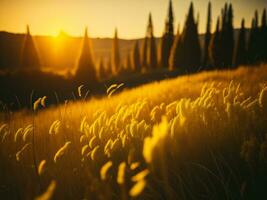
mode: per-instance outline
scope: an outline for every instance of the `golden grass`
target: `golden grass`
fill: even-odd
[[[209,198],[227,198],[251,194],[249,189],[242,189],[248,193],[239,193],[244,184],[249,185],[250,178],[239,172],[240,166],[245,173],[265,165],[266,146],[265,141],[267,113],[267,97],[266,84],[267,66],[262,65],[258,67],[241,67],[233,71],[220,71],[206,72],[153,83],[132,89],[126,89],[121,93],[115,94],[116,88],[124,86],[120,84],[111,86],[107,92],[107,97],[76,102],[66,101],[65,105],[60,105],[38,110],[40,106],[45,107],[46,97],[39,97],[34,104],[34,113],[23,111],[9,114],[8,120],[1,122],[0,129],[2,145],[0,149],[0,158],[8,175],[3,175],[3,183],[10,187],[10,181],[18,187],[17,194],[23,199],[32,198],[47,190],[50,198],[54,192],[57,199],[65,199],[91,197],[95,199],[129,199],[134,196],[143,199],[179,199],[197,198],[204,194]],[[32,155],[35,155],[39,169],[33,161]],[[82,86],[77,89],[82,97]],[[51,181],[55,181],[52,186],[47,187]],[[34,168],[38,171],[36,176]],[[22,175],[17,174],[18,169]]]

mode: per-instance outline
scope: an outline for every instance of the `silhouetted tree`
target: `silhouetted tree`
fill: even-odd
[[[233,66],[245,65],[247,62],[247,58],[246,41],[246,34],[245,21],[243,18],[241,24],[241,30],[240,28],[237,44],[235,50],[233,61]]]
[[[142,62],[141,63],[143,68],[146,68],[147,64],[147,44],[148,46],[147,42],[148,44],[148,39],[147,35],[146,35],[143,42],[142,51]]]
[[[76,71],[75,75],[77,80],[79,81],[92,83],[97,81],[97,78],[95,66],[92,54],[91,45],[91,44],[88,37],[87,28],[85,30],[84,37],[83,39],[81,52],[76,69]]]
[[[254,48],[255,44],[254,46],[255,42],[255,28],[256,30],[255,23],[255,19],[253,18],[251,22],[251,27],[249,35],[248,46],[248,61],[251,65],[255,60],[254,56],[255,46]]]
[[[30,30],[28,24],[27,26],[27,31],[25,36],[24,41],[22,48],[21,57],[21,61],[20,63],[22,68],[40,69],[40,62],[38,54],[36,47],[34,43],[34,41],[30,33]]]
[[[121,62],[120,67],[120,72],[119,70],[120,75],[127,73],[126,72],[126,67],[125,63],[127,62]],[[125,59],[125,61],[126,61],[126,60]]]
[[[179,67],[180,65],[181,67],[182,58],[183,54],[182,54],[183,52],[181,44],[182,41],[181,38],[179,25],[178,24],[177,33],[172,47],[170,56],[169,61],[169,69],[172,70]]]
[[[205,38],[204,49],[203,66],[207,68],[210,63],[209,62],[209,46],[211,38],[211,17],[212,19],[211,12],[212,12],[211,9],[212,9],[211,6],[211,2],[209,2],[208,7],[207,22]]]
[[[234,49],[234,36],[233,19],[233,11],[232,4],[230,4],[227,10],[227,21],[226,38],[227,42],[226,43],[226,47],[227,47],[225,51],[226,58],[225,59],[225,65],[231,67],[232,65]]]
[[[228,5],[226,2],[225,5],[221,12],[221,28],[219,32],[219,40],[218,44],[220,49],[220,53],[218,59],[217,65],[213,67],[218,68],[223,68],[227,66],[226,62],[228,53],[227,52],[228,46],[227,41],[228,43],[228,19],[227,21],[228,13]]]
[[[232,66],[234,47],[234,39],[233,20],[233,11],[232,4],[229,4],[229,6],[226,2],[224,9],[222,10],[222,14],[221,18],[222,20],[220,36],[220,43],[219,41],[221,48],[221,60],[218,64],[217,68],[231,67]]]
[[[212,37],[209,47],[209,55],[211,63],[214,69],[216,67],[217,69],[221,64],[221,52],[220,29],[220,18],[217,19],[216,30]]]
[[[263,10],[263,11],[261,23],[260,34],[260,57],[261,61],[267,61],[267,22],[266,9]]]
[[[170,0],[169,5],[168,17],[167,18],[165,24],[165,28],[161,41],[159,49],[159,64],[162,68],[163,67],[167,68],[168,66],[169,61],[170,53],[174,40],[174,24],[173,26],[174,21],[172,5],[172,1]]]
[[[155,40],[153,30],[153,26],[152,17],[151,13],[149,13],[149,17],[147,31],[148,40],[147,56],[147,67],[150,68],[156,68],[157,66],[157,49]]]
[[[117,29],[115,29],[114,39],[113,40],[112,57],[112,71],[114,75],[118,73],[119,73],[120,69],[121,65],[120,67],[121,62],[120,64],[120,58],[119,45],[118,36]]]
[[[138,41],[136,41],[134,45],[134,46],[132,54],[132,66],[134,70],[140,72],[142,68],[140,60],[140,56],[139,49]]]
[[[106,78],[106,71],[103,61],[102,56],[99,60],[98,69],[98,79],[101,80],[102,78],[102,80]]]
[[[126,61],[126,67],[127,71],[130,71],[128,72],[132,71],[133,67],[132,66],[131,60],[131,56],[130,52],[127,56]]]
[[[194,18],[194,12],[193,3],[191,2],[189,9],[189,10],[184,28],[182,35],[182,44],[181,44],[183,51],[183,55],[182,59],[181,70],[184,72],[196,72],[200,68],[201,62],[201,52],[197,27],[197,25]]]
[[[106,78],[108,78],[112,76],[112,69],[111,58],[110,57],[106,59],[105,68],[106,74]]]
[[[250,31],[248,47],[248,51],[249,63],[252,64],[258,63],[260,55],[259,50],[259,41],[260,35],[258,23],[258,11],[255,11],[255,15],[253,19],[252,18],[252,23]]]

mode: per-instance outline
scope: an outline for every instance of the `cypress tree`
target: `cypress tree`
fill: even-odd
[[[267,22],[266,9],[263,10],[263,11],[261,23],[260,38],[260,51],[261,61],[265,62],[266,60],[267,62]]]
[[[193,72],[197,72],[200,67],[201,63],[201,52],[197,27],[197,25],[194,18],[194,12],[193,3],[191,2],[189,10],[184,28],[182,35],[182,41],[183,56],[181,70],[184,72],[189,72],[189,73]]]
[[[102,57],[99,59],[98,70],[98,79],[101,80],[102,78],[102,80],[106,78],[106,72]]]
[[[232,4],[230,4],[227,11],[227,21],[226,34],[226,38],[227,42],[226,43],[225,56],[226,56],[225,60],[225,64],[227,67],[231,67],[232,65],[234,50],[234,36],[233,19],[233,11]]]
[[[243,18],[241,24],[241,29],[239,30],[239,34],[237,44],[235,50],[233,61],[233,66],[245,65],[247,62],[247,58],[246,41],[246,34],[245,21]]]
[[[119,43],[118,38],[117,27],[115,30],[113,42],[112,53],[112,73],[115,75],[119,73],[120,69],[121,65],[120,67],[120,60]]]
[[[127,62],[122,62],[120,65],[120,69],[119,73],[121,74],[125,74],[126,70],[126,66],[125,63]],[[125,61],[126,61],[126,60],[125,59]]]
[[[130,52],[127,56],[126,61],[126,66],[125,64],[126,69],[128,72],[132,71],[133,67],[132,69],[131,56]]]
[[[227,30],[227,19],[228,7],[228,3],[225,3],[224,7],[221,12],[221,30],[222,32],[226,32]]]
[[[85,82],[84,81],[91,83],[97,81],[97,76],[95,66],[93,59],[91,47],[91,44],[88,37],[87,29],[86,27],[83,40],[82,45],[81,53],[79,58],[77,67],[76,68],[76,74],[75,72],[76,78],[79,81]]]
[[[221,12],[221,30],[219,27],[216,40],[217,44],[215,45],[216,53],[216,58],[213,58],[213,64],[216,63],[216,66],[213,67],[220,68],[231,67],[233,63],[234,49],[234,37],[233,16],[233,11],[232,4],[229,4],[229,6],[226,2],[225,5]]]
[[[169,61],[169,70],[174,70],[175,68],[179,68],[181,65],[183,53],[182,46],[181,47],[182,42],[181,38],[179,25],[178,24],[177,33],[174,42],[173,46],[172,47],[170,56]]]
[[[37,69],[41,68],[40,67],[40,62],[38,54],[36,47],[34,43],[34,41],[30,33],[30,30],[28,24],[27,26],[27,31],[25,36],[24,41],[22,48],[21,55],[21,61],[20,63],[22,68]]]
[[[216,30],[212,37],[209,48],[209,55],[211,63],[213,67],[214,68],[218,68],[221,64],[221,52],[220,29],[220,18],[217,19]]]
[[[143,42],[142,51],[142,63],[141,63],[143,68],[146,68],[147,66],[147,48],[148,38],[146,35]]]
[[[255,47],[254,43],[255,45],[255,32],[256,26],[255,28],[256,22],[255,24],[255,19],[253,18],[251,22],[251,26],[249,35],[248,48],[248,60],[249,64],[251,64],[255,62],[254,53],[255,49],[254,45]]]
[[[260,36],[261,34],[260,33],[259,18],[258,12],[256,9],[255,14],[255,27],[256,25],[255,34],[255,47],[254,51],[255,55],[254,53],[255,57],[255,63],[259,63],[260,61],[260,52],[261,54],[259,47],[261,46],[260,41],[261,43]]]
[[[223,61],[223,67],[230,67],[232,66],[234,50],[234,37],[233,18],[233,8],[231,3],[228,7],[226,3],[225,14],[225,25],[224,35],[222,35],[222,40],[224,60]]]
[[[153,32],[153,26],[152,17],[151,13],[149,13],[149,17],[147,31],[148,40],[147,56],[147,67],[150,68],[156,68],[157,66],[157,53],[156,44]]]
[[[133,51],[132,54],[132,64],[133,70],[140,72],[141,72],[142,66],[140,61],[140,57],[139,48],[138,41],[136,41],[134,45]]]
[[[165,28],[161,41],[159,49],[159,65],[166,68],[168,67],[169,57],[170,57],[170,53],[174,40],[174,24],[173,26],[174,20],[172,4],[172,1],[170,0],[169,3],[168,17],[167,18],[165,24]]]
[[[264,8],[262,16],[261,27],[262,29],[267,28],[267,21],[266,8]]]
[[[128,73],[129,72],[127,64],[128,60],[127,62],[128,56],[127,54],[127,57],[123,60],[122,64],[121,62],[120,74],[124,75]]]
[[[205,38],[204,50],[203,65],[203,66],[207,68],[209,63],[209,46],[211,38],[211,8],[212,10],[211,6],[211,2],[209,2],[208,7],[207,22]]]
[[[250,33],[248,47],[248,51],[249,63],[252,64],[258,63],[259,59],[260,56],[258,55],[260,54],[259,51],[259,37],[260,39],[259,35],[260,35],[258,24],[258,12],[256,9],[255,14],[255,15],[252,21],[252,23]]]
[[[110,57],[106,59],[105,68],[106,74],[106,78],[108,78],[112,76],[112,69],[111,58]]]
[[[225,5],[223,9],[222,8],[221,17],[221,29],[219,32],[219,40],[218,44],[220,49],[220,56],[219,56],[217,61],[217,65],[213,67],[219,68],[223,68],[227,66],[227,57],[228,53],[227,52],[228,46],[227,42],[228,42],[228,22],[227,18],[228,14],[228,5],[226,2]]]

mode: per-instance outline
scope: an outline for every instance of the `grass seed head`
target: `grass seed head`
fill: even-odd
[[[42,160],[39,165],[38,168],[38,174],[41,175],[44,173],[46,165],[46,160]]]
[[[107,173],[109,169],[110,169],[112,165],[112,161],[109,161],[103,165],[100,170],[100,176],[102,181],[103,179],[103,181],[107,179]]]
[[[70,141],[69,141],[65,143],[64,146],[59,149],[56,153],[54,157],[54,162],[57,163],[67,152],[70,147],[71,143]]]
[[[120,164],[118,168],[117,181],[117,183],[121,185],[124,184],[125,180],[126,163],[124,162],[120,163]]]

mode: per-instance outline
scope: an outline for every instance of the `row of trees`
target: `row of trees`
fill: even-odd
[[[252,20],[251,29],[248,31],[245,27],[245,21],[243,18],[241,22],[241,27],[238,34],[237,41],[235,41],[234,31],[233,24],[233,12],[232,5],[227,5],[227,3],[222,11],[221,17],[217,18],[216,30],[210,42],[209,41],[211,37],[210,31],[207,30],[205,41],[206,40],[205,44],[206,54],[210,54],[210,64],[219,68],[231,67],[235,67],[239,65],[252,64],[256,64],[267,61],[267,26],[266,9],[263,10],[261,24],[259,25],[258,15],[258,11],[255,11],[255,15]],[[211,9],[209,5],[209,14]],[[209,46],[209,53],[207,50]]]
[[[158,68],[179,69],[181,73],[193,73],[204,69],[208,70],[212,69],[233,68],[239,65],[250,64],[254,64],[267,61],[267,24],[266,9],[264,9],[260,24],[257,10],[255,13],[250,30],[245,28],[245,19],[242,20],[240,29],[237,37],[235,37],[235,32],[233,24],[233,9],[232,4],[225,4],[218,19],[214,33],[211,32],[212,24],[212,7],[211,3],[208,4],[207,21],[206,31],[204,39],[204,48],[200,47],[200,38],[198,32],[198,20],[195,20],[193,3],[191,3],[182,32],[178,26],[176,36],[174,33],[174,18],[172,5],[172,1],[170,0],[167,17],[163,34],[158,45],[154,36],[152,17],[151,12],[149,15],[147,28],[145,37],[140,48],[138,41],[136,41],[131,52],[124,63],[121,62],[119,47],[118,31],[115,29],[111,59],[107,64],[101,59],[96,69],[86,28],[79,60],[76,69],[76,77],[80,80],[86,80],[95,81],[99,78],[106,78],[112,75],[117,75],[123,73],[130,73],[133,71],[139,72]],[[29,27],[27,27],[27,32],[24,43],[22,54],[22,65],[26,67],[31,67],[38,68],[40,65],[37,52],[30,34]]]
[[[181,32],[178,24],[176,36],[174,33],[174,18],[172,4],[171,0],[169,4],[168,15],[165,24],[165,28],[163,34],[157,47],[153,31],[153,26],[151,12],[149,15],[146,35],[140,52],[137,41],[132,51],[131,63],[127,57],[126,69],[140,71],[145,69],[147,70],[159,67],[173,69],[179,69],[183,73],[190,73],[204,70],[230,68],[234,68],[240,65],[252,64],[256,64],[267,61],[267,24],[266,9],[263,10],[260,24],[259,22],[258,11],[256,11],[250,29],[245,29],[245,20],[242,19],[240,28],[236,36],[232,18],[234,17],[232,4],[226,4],[222,10],[220,15],[217,19],[216,27],[214,33],[212,33],[212,5],[209,1],[207,12],[207,19],[206,32],[204,38],[204,46],[200,47],[200,39],[198,31],[198,26],[199,22],[195,20],[193,3],[191,3],[189,9],[184,26]],[[117,49],[112,51],[118,53]],[[116,36],[114,40],[118,40]],[[141,51],[141,57],[139,54]]]
[[[161,59],[161,66],[169,66],[171,69],[178,68],[184,73],[189,72],[195,72],[203,69],[207,70],[210,69],[233,68],[240,65],[251,64],[256,64],[267,61],[267,24],[266,9],[263,10],[261,22],[259,26],[258,11],[255,11],[255,15],[252,21],[251,30],[245,28],[245,20],[242,18],[241,27],[237,37],[235,37],[235,32],[233,24],[233,9],[232,4],[225,4],[217,21],[215,32],[212,34],[211,30],[212,24],[212,6],[210,2],[208,5],[207,20],[206,31],[204,39],[204,46],[202,52],[200,46],[198,30],[198,22],[194,18],[194,12],[193,3],[191,3],[182,33],[180,33],[179,26],[177,32],[174,42],[171,38],[173,28],[168,27],[171,25],[173,27],[173,23],[166,23],[166,30],[170,30],[165,32],[161,40],[163,44],[160,51]],[[171,2],[170,2],[168,22],[173,22],[173,15],[171,9]],[[169,65],[166,65],[166,57],[169,55]],[[172,44],[171,50],[169,50],[169,44]]]

